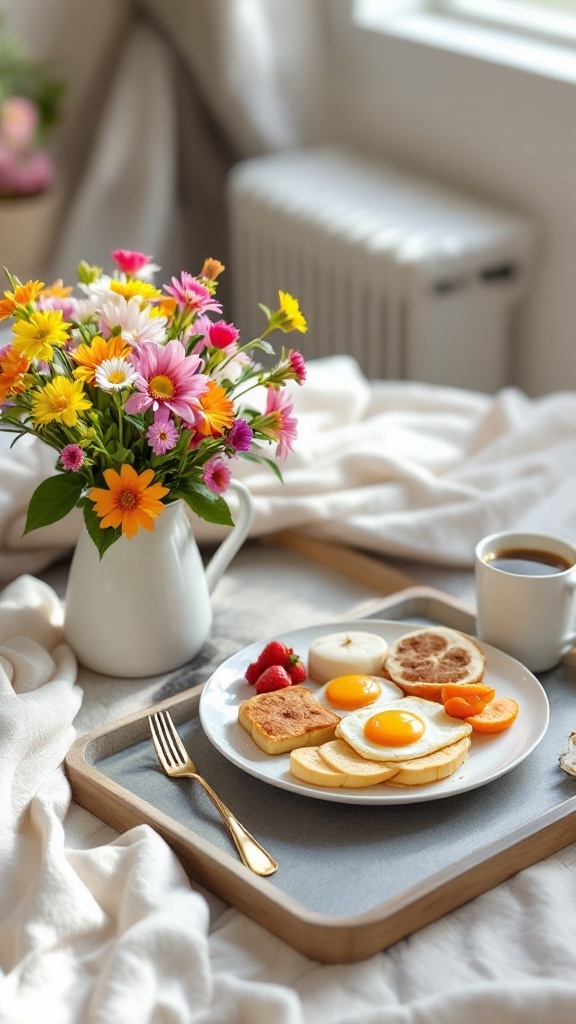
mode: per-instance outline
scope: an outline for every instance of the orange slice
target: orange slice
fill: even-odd
[[[466,719],[475,731],[482,733],[498,733],[510,727],[518,715],[519,707],[516,701],[510,698],[500,698],[489,702],[481,712]]]
[[[467,684],[480,682],[484,674],[485,659],[481,650],[468,636],[450,628],[431,626],[415,630],[403,635],[391,645],[385,665],[390,678],[408,694],[442,703],[442,688],[450,683]]]
[[[444,701],[444,709],[449,716],[460,718],[464,718],[468,719],[472,716],[479,715],[484,709],[487,703],[478,696],[474,694],[467,694],[465,695],[453,696]]]
[[[450,683],[442,687],[442,703],[453,697],[467,697],[472,694],[480,698],[486,704],[493,700],[496,695],[496,689],[483,683],[472,683],[468,684]]]

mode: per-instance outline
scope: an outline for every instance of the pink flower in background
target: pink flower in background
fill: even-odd
[[[155,455],[162,455],[169,451],[176,445],[179,435],[178,431],[170,416],[168,409],[164,408],[160,408],[157,412],[153,423],[146,432],[146,436],[150,444]]]
[[[36,104],[24,96],[12,96],[0,104],[0,143],[20,153],[31,149],[34,145],[38,128],[39,116]]]
[[[34,150],[28,154],[20,154],[7,146],[0,144],[0,194],[7,196],[15,196],[34,195],[45,191],[52,186],[55,179],[55,169],[52,159],[45,150]]]
[[[65,446],[60,453],[60,460],[64,469],[68,471],[76,472],[83,464],[85,457],[84,452],[79,445],[72,443]]]
[[[278,442],[276,453],[278,459],[283,460],[292,448],[292,443],[297,437],[297,421],[293,414],[293,405],[286,391],[279,391],[274,388],[267,388],[267,397],[265,410],[259,428],[265,434]]]
[[[118,249],[109,253],[121,271],[130,276],[137,276],[143,269],[148,267],[152,263],[153,257],[142,252],[125,249]]]
[[[198,372],[201,360],[195,355],[186,356],[184,348],[178,340],[171,340],[163,347],[151,342],[143,342],[139,350],[132,353],[131,359],[138,373],[134,382],[137,392],[129,396],[124,406],[128,413],[143,413],[150,408],[155,412],[163,407],[180,417],[188,423],[194,423],[200,410],[198,398],[208,389],[208,377]]]
[[[187,311],[202,314],[209,311],[222,312],[222,305],[214,299],[209,289],[186,271],[182,271],[180,279],[172,276],[171,285],[164,285],[164,290],[175,299],[181,312]]]
[[[227,464],[221,456],[216,455],[207,461],[204,467],[203,476],[204,483],[212,492],[220,495],[225,492],[229,484],[231,477],[231,472]]]

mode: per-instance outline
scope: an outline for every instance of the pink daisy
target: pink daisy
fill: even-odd
[[[214,300],[210,291],[207,287],[186,271],[182,271],[180,281],[175,277],[171,278],[172,285],[164,285],[164,290],[174,298],[175,298],[181,312],[186,311],[201,314],[211,311],[220,313],[222,309],[221,304]]]
[[[280,460],[284,459],[292,448],[292,443],[297,437],[297,421],[293,414],[293,405],[285,390],[279,391],[274,388],[268,388],[266,404],[263,416],[263,420],[259,426],[260,431],[273,440],[277,441],[276,457]]]
[[[206,485],[212,492],[220,495],[225,492],[229,484],[231,477],[231,471],[221,456],[216,455],[207,461],[204,467],[203,476],[203,480]]]
[[[154,421],[147,431],[146,436],[150,444],[155,455],[162,455],[169,451],[176,445],[179,435],[178,431],[170,416],[168,409],[164,407],[157,411]]]
[[[79,445],[72,443],[65,446],[60,453],[60,460],[64,469],[68,471],[76,472],[82,466],[85,457],[84,452]]]
[[[151,342],[143,342],[138,352],[131,353],[131,359],[137,371],[137,375],[133,383],[137,390],[126,399],[125,408],[129,414],[142,413],[150,409],[156,413],[162,406],[189,423],[194,423],[200,409],[199,396],[207,390],[208,378],[199,372],[200,360],[196,355],[186,356],[184,349],[179,341],[171,340],[164,347]]]

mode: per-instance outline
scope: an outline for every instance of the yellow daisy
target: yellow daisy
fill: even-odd
[[[296,330],[304,334],[307,330],[307,325],[306,320],[300,309],[298,300],[289,294],[279,290],[279,308],[275,312],[271,314],[269,325],[265,333],[269,333],[275,329],[279,329],[285,333]]]
[[[69,427],[75,426],[79,418],[79,414],[90,408],[92,404],[84,393],[82,381],[72,381],[62,375],[55,377],[41,389],[32,394],[32,414],[35,426],[42,426],[54,421],[63,423]]]
[[[14,339],[13,344],[14,350],[31,361],[36,359],[50,362],[53,357],[53,346],[63,346],[69,339],[67,331],[71,324],[63,320],[61,310],[45,310],[32,312],[27,320],[18,320],[13,326]]]
[[[150,283],[136,278],[124,281],[112,279],[110,282],[110,290],[125,297],[128,300],[134,296],[147,300],[158,299],[162,297],[162,292],[156,288]]]

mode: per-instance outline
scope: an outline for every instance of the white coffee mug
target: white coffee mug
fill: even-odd
[[[485,537],[478,543],[475,553],[475,571],[478,638],[513,656],[533,672],[545,671],[555,666],[576,642],[576,546],[567,540],[547,534],[506,531]]]

